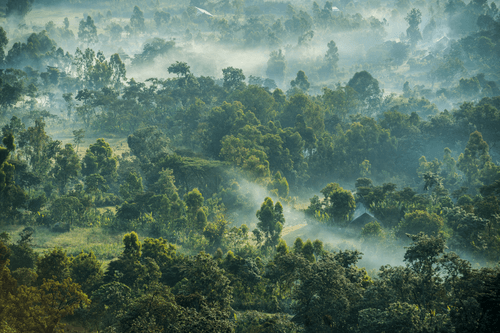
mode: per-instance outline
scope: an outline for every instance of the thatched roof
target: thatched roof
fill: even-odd
[[[369,214],[365,212],[360,216],[349,223],[349,226],[352,227],[358,228],[362,228],[368,223],[376,221],[376,219],[372,216]]]

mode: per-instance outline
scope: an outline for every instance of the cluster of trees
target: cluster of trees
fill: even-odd
[[[31,332],[64,328],[61,320],[70,318],[73,324],[80,323],[90,330],[112,330],[118,332],[170,331],[175,332],[246,332],[250,331],[325,332],[435,331],[448,332],[491,332],[498,323],[498,287],[500,272],[497,268],[472,268],[470,263],[451,252],[445,252],[445,242],[442,238],[423,234],[412,235],[412,244],[406,248],[403,266],[382,266],[374,279],[356,265],[363,254],[357,251],[332,252],[324,249],[321,241],[304,242],[299,237],[290,249],[282,239],[266,261],[249,252],[244,258],[229,251],[225,254],[219,249],[213,256],[202,252],[193,256],[180,255],[175,246],[160,238],[146,238],[141,242],[134,231],[123,236],[123,252],[105,268],[92,252],[69,256],[64,250],[56,248],[37,257],[30,245],[32,231],[25,230],[17,243],[10,243],[4,232],[0,241],[0,309],[2,329],[14,332]],[[259,214],[264,215],[269,207],[266,200]]]
[[[51,22],[31,30],[19,22],[37,5],[56,5],[58,0],[8,0],[5,8],[7,22],[19,24],[23,36],[0,28],[0,226],[27,226],[18,236],[0,232],[0,332],[36,332],[63,329],[63,322],[86,325],[86,329],[113,332],[366,332],[491,332],[499,323],[498,299],[500,243],[500,167],[497,163],[500,119],[498,8],[493,1],[398,1],[381,9],[391,11],[391,22],[406,21],[399,40],[384,40],[389,22],[360,14],[366,11],[351,0],[299,5],[261,1],[193,1],[164,8],[156,1],[123,1],[130,8],[98,13],[86,13],[74,34],[67,17],[62,28]],[[190,42],[247,49],[261,46],[270,51],[264,78],[231,66],[222,69],[219,78],[195,74],[196,63],[167,61],[169,77],[134,80],[129,73],[147,72],[156,61],[181,54]],[[87,228],[114,235],[123,233],[123,247],[117,259],[90,252],[69,253],[60,247],[40,253],[36,247],[37,230],[47,229],[55,233]],[[294,240],[292,247],[282,239],[292,215],[340,238],[352,245],[348,250],[324,240]],[[345,69],[341,42],[320,37],[332,29],[366,39],[366,62]],[[390,254],[406,247],[403,266],[382,266],[378,271],[361,268],[362,253],[353,248]],[[99,51],[109,39],[126,44],[137,37],[144,41],[140,52],[131,58],[123,50]],[[299,55],[321,38],[325,53],[309,61]],[[126,151],[118,156],[109,143],[111,137],[127,138]],[[352,223],[360,209],[373,216],[368,224]],[[451,40],[439,39],[443,27],[449,27]],[[384,85],[397,83],[396,93],[384,93]],[[181,40],[160,38],[159,31],[167,31]],[[367,10],[381,5],[376,1],[366,1]],[[198,13],[197,7],[210,11],[214,16]],[[71,0],[79,4],[95,3],[87,0]],[[71,139],[56,140],[62,132]],[[417,84],[430,80],[432,87]]]

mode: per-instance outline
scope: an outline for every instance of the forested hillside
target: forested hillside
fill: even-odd
[[[385,332],[496,332],[500,313],[500,16],[496,1],[478,0],[317,1],[213,0],[1,0],[0,11],[0,332]]]

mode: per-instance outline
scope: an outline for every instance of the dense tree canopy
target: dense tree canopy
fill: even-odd
[[[350,1],[302,2],[202,0],[183,1],[7,0],[0,5],[0,311],[0,332],[48,332],[63,331],[112,332],[495,332],[499,319],[498,295],[500,244],[500,131],[499,9],[493,1]]]

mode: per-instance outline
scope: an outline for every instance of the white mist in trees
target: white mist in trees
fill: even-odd
[[[190,67],[186,62],[182,62],[176,61],[176,63],[169,66],[168,68],[168,72],[171,73],[175,74],[179,77],[182,75],[184,77],[190,74]]]
[[[164,39],[155,37],[153,40],[145,42],[143,46],[143,50],[141,54],[136,54],[132,61],[132,65],[145,65],[153,63],[154,59],[158,56],[163,55],[173,49],[175,45],[175,41],[168,41],[168,42]]]
[[[291,87],[300,89],[301,91],[305,93],[309,90],[310,84],[306,75],[304,71],[300,70],[297,74],[296,78],[290,82]]]
[[[113,40],[117,41],[121,40],[121,36],[123,31],[123,29],[119,24],[115,22],[111,22],[111,24],[104,29],[109,32],[110,35]]]
[[[169,23],[171,16],[168,12],[160,11],[156,11],[154,14],[154,18],[153,18],[156,24],[157,28],[159,28],[163,25]]]
[[[298,37],[298,45],[301,46],[307,46],[312,40],[314,36],[314,32],[313,30],[309,30],[302,35]]]
[[[133,30],[133,31],[142,32],[145,30],[145,22],[143,13],[139,7],[135,6],[133,10],[133,13],[130,19],[130,25]]]
[[[83,82],[86,87],[93,89],[98,89],[112,85],[116,88],[120,88],[126,80],[126,68],[119,55],[116,53],[111,56],[109,60],[106,60],[104,54],[100,51],[96,54],[92,49],[88,48],[84,51],[77,48],[73,61],[79,79]]]
[[[109,65],[112,70],[113,73],[111,79],[114,85],[117,89],[123,86],[123,83],[127,81],[126,74],[126,69],[125,65],[122,61],[118,53],[114,53],[111,57],[109,61]]]
[[[437,25],[434,19],[435,18],[431,18],[430,22],[426,25],[423,31],[423,38],[425,38],[427,40],[432,40],[432,38],[437,28]]]
[[[358,99],[364,103],[366,107],[375,107],[379,104],[382,97],[382,92],[379,86],[378,80],[374,78],[371,74],[366,71],[358,72],[349,80],[347,85],[355,90],[358,94]]]
[[[287,67],[287,63],[281,49],[279,51],[275,51],[271,52],[270,57],[267,63],[266,75],[270,78],[276,81],[277,84],[279,85],[283,83],[286,73]]]
[[[31,11],[34,0],[8,0],[8,1],[6,5],[7,12],[6,10],[7,15],[15,15],[24,16],[30,12]]]
[[[68,18],[66,17],[65,16],[63,23],[64,23],[64,27],[65,29],[69,29],[70,23]]]
[[[196,188],[184,195],[184,201],[187,207],[187,213],[191,228],[197,232],[202,233],[207,225],[207,215],[203,207],[204,199],[200,191]]]
[[[88,15],[86,20],[81,20],[79,24],[78,38],[83,41],[86,45],[97,43],[98,41],[97,33],[97,29],[92,18]]]
[[[422,15],[419,9],[413,8],[408,14],[405,19],[408,22],[409,26],[406,31],[408,40],[409,40],[411,45],[414,46],[422,39],[422,36],[418,27],[422,20]]]
[[[9,41],[6,33],[2,26],[1,28],[0,26],[0,66],[3,66],[4,62],[5,55],[5,51],[4,49],[7,45]]]
[[[408,45],[405,44],[400,42],[392,43],[392,47],[390,51],[390,55],[395,65],[398,66],[402,65],[406,60],[408,57],[409,53],[409,49]]]
[[[271,191],[276,193],[278,197],[285,198],[289,197],[288,196],[289,190],[289,186],[287,181],[285,177],[282,177],[281,172],[277,171],[274,176],[272,181],[268,184],[268,187]]]
[[[325,55],[325,62],[334,69],[336,69],[338,64],[339,58],[338,48],[336,44],[332,39],[327,45],[328,49]]]

